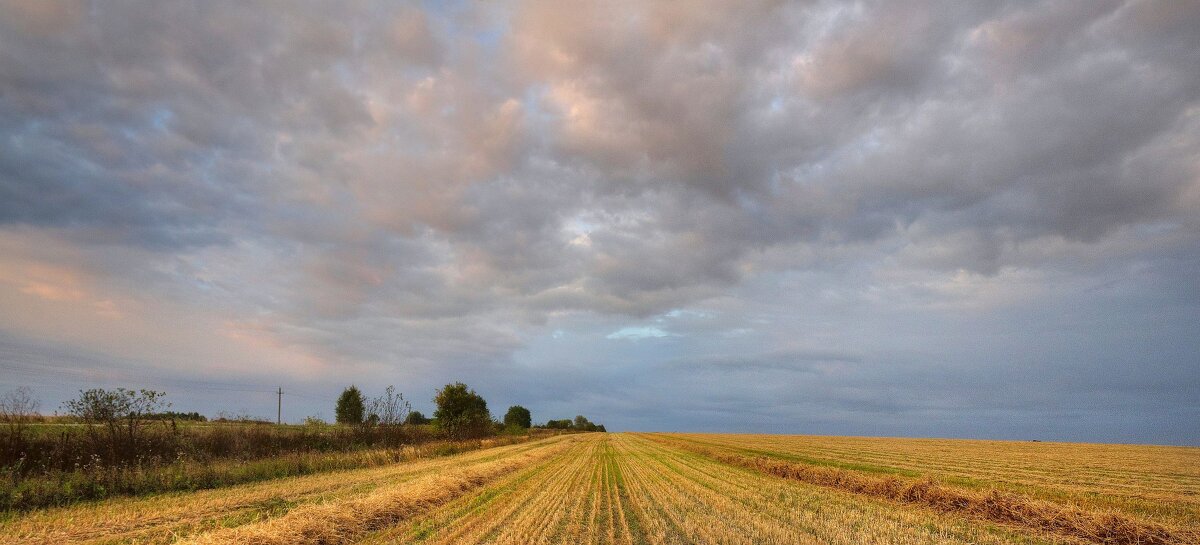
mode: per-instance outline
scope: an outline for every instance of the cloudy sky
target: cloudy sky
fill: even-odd
[[[0,1],[0,390],[29,385],[49,412],[81,387],[138,386],[167,390],[177,409],[275,416],[275,386],[284,387],[284,419],[333,414],[332,399],[350,382],[373,394],[392,383],[426,413],[436,386],[461,379],[485,395],[495,413],[520,402],[539,420],[584,414],[615,429],[942,436],[1200,444],[1200,3],[1181,0],[960,2],[730,2],[526,3],[62,2]]]

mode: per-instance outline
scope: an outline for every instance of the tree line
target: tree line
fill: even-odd
[[[544,426],[533,426],[531,411],[519,405],[510,406],[501,421],[493,420],[486,401],[461,381],[439,388],[434,398],[436,409],[431,420],[412,408],[410,404],[389,385],[382,396],[370,399],[365,398],[361,390],[353,385],[345,388],[337,400],[335,408],[335,419],[338,424],[357,426],[389,426],[402,424],[415,425],[432,424],[434,428],[452,439],[465,439],[476,438],[507,430],[520,432],[534,427],[593,432],[606,432],[604,426],[595,424],[581,415],[572,420],[549,420]]]
[[[571,430],[593,432],[607,432],[603,425],[594,423],[590,421],[582,415],[577,415],[574,419],[550,420],[545,424],[544,428],[549,429],[554,429]]]

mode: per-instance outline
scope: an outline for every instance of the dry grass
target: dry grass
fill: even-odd
[[[977,544],[1122,543],[1127,535],[1140,536],[1141,543],[1182,543],[1194,538],[1180,532],[1185,526],[1161,525],[1126,512],[1104,513],[1003,491],[935,483],[914,470],[895,471],[834,458],[813,463],[790,459],[748,453],[775,448],[768,437],[588,433],[379,468],[337,472],[189,494],[174,494],[139,500],[117,500],[28,514],[0,524],[0,543],[419,543],[429,545],[472,544],[677,544],[694,543],[751,544]],[[1063,475],[1104,465],[1074,461],[1061,463]],[[1095,525],[1092,531],[1063,531],[1062,523],[1078,528],[1080,517]],[[777,437],[783,450],[796,445],[794,437]],[[991,464],[977,462],[981,474],[994,475]],[[1036,490],[1057,490],[1044,478]],[[1170,486],[1165,480],[1148,485],[1158,491]],[[1007,464],[1005,454],[996,454],[994,464]],[[1165,529],[1169,534],[1146,533],[1147,529]],[[1106,467],[1110,478],[1122,478]]]
[[[1093,542],[1126,545],[1174,545],[1200,542],[1200,533],[1169,528],[1112,513],[1093,513],[995,490],[985,493],[966,492],[925,480],[906,481],[895,477],[870,477],[846,470],[815,466],[760,457],[755,458],[701,452],[723,462],[761,471],[786,478],[895,501],[929,507],[945,512],[1016,525]]]
[[[958,487],[977,490],[997,489],[1087,510],[1114,511],[1168,525],[1200,528],[1200,448],[1180,447],[1035,442],[894,438],[713,434],[670,434],[670,437],[746,456],[765,456],[808,464],[904,477],[927,477]]]
[[[607,508],[598,508],[601,499],[611,496],[597,491],[602,481],[593,477],[603,468],[598,462],[598,455],[607,443],[602,436],[593,436],[590,440],[578,442],[546,462],[514,474],[488,488],[432,511],[408,524],[377,533],[364,542],[371,543],[423,542],[429,544],[486,543],[526,543],[561,542],[568,534],[575,543],[587,543],[588,528],[598,528],[599,512],[612,512]]]
[[[729,465],[679,449],[648,441],[642,437],[632,437],[623,447],[630,453],[623,461],[633,507],[652,543],[661,543],[866,543],[926,544],[931,543],[1043,543],[1038,536],[1014,535],[1002,529],[969,523],[957,518],[915,511],[852,495],[794,483]]]
[[[942,512],[1013,525],[1035,531],[1091,543],[1168,545],[1200,543],[1200,532],[1188,526],[1174,527],[1116,510],[1088,510],[1072,505],[1062,505],[1030,496],[995,489],[979,490],[977,480],[970,489],[938,483],[929,476],[902,478],[888,472],[892,468],[876,466],[858,467],[835,460],[796,462],[769,456],[745,456],[735,452],[761,452],[760,436],[741,441],[730,441],[730,436],[694,436],[656,436],[655,439],[727,463],[790,479],[858,494],[935,509]],[[1078,445],[1080,451],[1108,445]],[[837,465],[847,465],[856,469],[842,468]],[[786,450],[777,455],[786,457]],[[970,448],[973,442],[963,442]]]
[[[424,545],[475,544],[657,544],[714,543],[749,544],[851,544],[874,543],[905,544],[953,544],[1050,543],[1041,537],[1018,535],[1001,528],[983,526],[952,517],[917,511],[815,487],[803,486],[628,434],[595,435],[538,465],[528,467],[403,524],[370,535],[363,543],[420,543]]]

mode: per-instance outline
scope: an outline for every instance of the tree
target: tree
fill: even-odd
[[[464,384],[459,382],[454,384],[448,384],[438,392],[434,399],[437,407],[434,413],[434,420],[437,427],[453,439],[480,437],[488,434],[492,424],[491,417],[484,399]]]
[[[357,425],[363,422],[365,409],[364,404],[364,400],[361,392],[356,386],[351,385],[342,392],[337,401],[335,412],[336,423],[345,424]]]
[[[27,387],[23,386],[6,393],[0,397],[0,417],[6,424],[8,428],[8,440],[6,444],[15,449],[20,449],[24,443],[24,437],[27,426],[36,417],[39,402],[33,398],[31,390]]]
[[[572,421],[568,419],[563,419],[559,420],[548,420],[544,428],[551,429],[570,429],[572,425]]]
[[[413,410],[407,414],[409,415],[405,419],[404,423],[408,425],[422,425],[429,424],[430,420],[419,411]]]
[[[504,426],[513,426],[521,428],[527,428],[531,427],[531,414],[529,410],[521,406],[511,406],[508,410],[504,418]]]
[[[110,446],[115,453],[123,432],[131,449],[138,441],[141,424],[152,414],[171,406],[164,401],[165,392],[144,389],[136,390],[121,388],[110,390],[98,389],[81,390],[78,398],[65,402],[64,407],[67,413],[78,418],[87,424],[100,424],[108,431]]]
[[[384,426],[394,426],[405,422],[411,410],[410,404],[404,399],[402,394],[395,392],[394,386],[389,385],[386,389],[384,395],[373,399],[371,403],[369,412],[373,419],[373,423]]]

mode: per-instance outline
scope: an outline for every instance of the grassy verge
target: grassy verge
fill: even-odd
[[[121,496],[134,496],[173,491],[195,491],[278,478],[308,475],[328,471],[372,467],[420,458],[443,456],[479,449],[528,441],[532,436],[506,436],[470,441],[435,441],[398,448],[369,449],[338,452],[298,452],[250,460],[228,459],[205,462],[182,458],[170,463],[114,466],[82,466],[70,471],[58,470],[36,475],[17,478],[11,471],[0,480],[0,511],[10,516],[17,512]]]

